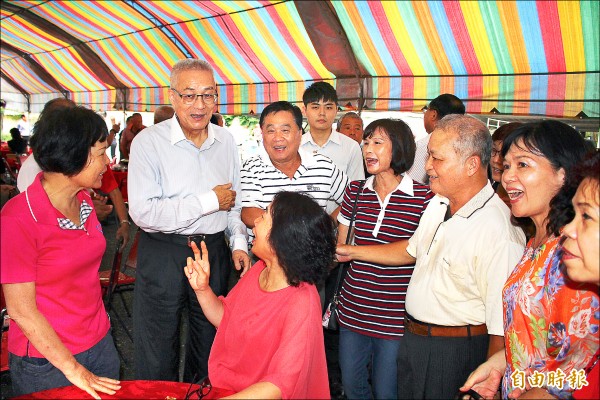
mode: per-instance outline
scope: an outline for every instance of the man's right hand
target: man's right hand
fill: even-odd
[[[228,211],[235,205],[236,193],[235,191],[231,190],[232,184],[228,183],[229,184],[219,185],[215,186],[212,190],[214,191],[217,196],[219,203],[219,210],[224,211]]]
[[[113,207],[112,205],[106,205],[107,197],[99,195],[94,192],[90,192],[93,202],[94,208],[96,212],[98,220],[101,221],[105,220],[112,211]]]

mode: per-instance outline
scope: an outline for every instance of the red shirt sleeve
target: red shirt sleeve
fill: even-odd
[[[106,172],[103,175],[102,180],[102,184],[99,190],[107,194],[118,188],[118,186],[111,168],[107,168]]]

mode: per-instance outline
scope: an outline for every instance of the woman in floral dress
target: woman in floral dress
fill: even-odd
[[[492,397],[496,392],[502,376],[502,398],[567,398],[577,386],[578,372],[586,366],[598,348],[598,296],[596,288],[587,284],[579,284],[566,280],[560,261],[561,253],[559,243],[561,230],[574,216],[571,200],[576,190],[576,185],[568,184],[573,165],[585,157],[586,144],[579,134],[569,126],[554,120],[527,124],[511,133],[504,141],[502,152],[505,159],[502,183],[509,196],[513,215],[517,217],[529,217],[535,225],[535,234],[530,240],[522,258],[507,281],[503,290],[505,350],[494,355],[471,375],[461,390],[473,389],[485,397]]]
[[[563,230],[564,244],[563,242],[562,260],[569,278],[576,282],[587,282],[600,286],[600,190],[600,153],[596,152],[575,168],[576,181],[581,181],[572,202],[575,210],[575,218]],[[575,399],[593,399],[598,398],[600,391],[600,352],[597,350],[594,356],[585,368],[587,384],[572,394]]]

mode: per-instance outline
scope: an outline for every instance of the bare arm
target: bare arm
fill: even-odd
[[[109,199],[110,198],[112,202],[120,224],[117,230],[116,235],[117,241],[119,238],[123,238],[123,243],[120,249],[122,251],[128,243],[129,239],[129,229],[130,225],[127,223],[123,223],[123,221],[129,221],[126,207],[121,193],[119,189],[116,188],[108,194]]]
[[[243,207],[241,213],[241,217],[242,221],[249,229],[253,228],[255,224],[255,220],[262,215],[266,211],[258,207]]]
[[[337,257],[340,262],[344,262],[352,260],[357,260],[392,266],[397,265],[404,265],[413,264],[416,260],[407,252],[408,240],[402,240],[397,242],[379,245],[358,246],[339,244],[339,238],[336,253]]]
[[[241,391],[230,396],[224,397],[224,399],[281,399],[282,397],[281,391],[278,387],[273,384],[269,382],[259,382],[246,388]]]
[[[113,394],[120,388],[119,381],[108,378],[96,376],[80,364],[76,360],[60,339],[48,321],[39,311],[36,304],[34,281],[25,283],[3,284],[3,289],[6,301],[8,313],[34,347],[53,365],[62,372],[69,381],[95,398],[101,399],[97,392]]]
[[[330,215],[331,217],[337,225],[337,218],[341,208],[341,206],[338,206],[335,210],[334,209]]]
[[[184,266],[184,271],[195,293],[204,314],[210,323],[218,328],[222,319],[224,311],[224,306],[209,286],[210,266],[208,259],[208,251],[205,242],[201,242],[202,255],[194,242],[192,242],[191,247],[194,254],[194,260],[188,256],[186,268]]]
[[[509,398],[528,399],[533,399],[537,400],[542,399],[557,399],[546,390],[547,389],[542,388],[533,388],[524,392],[518,389],[514,391],[508,395]]]
[[[349,226],[348,226],[341,223],[339,224],[338,225],[338,232],[337,241],[338,245],[342,245],[346,243],[347,233],[348,235]]]

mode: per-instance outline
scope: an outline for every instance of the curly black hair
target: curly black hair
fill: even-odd
[[[589,148],[582,136],[574,129],[568,125],[554,120],[544,120],[525,124],[509,134],[503,142],[502,153],[503,158],[513,144],[547,159],[555,170],[564,169],[565,173],[565,183],[550,202],[550,209],[547,219],[546,229],[548,234],[559,235],[562,228],[574,218],[574,211],[571,202],[577,188],[568,183],[572,180],[573,167],[584,158],[589,151]]]
[[[290,285],[297,286],[302,282],[317,285],[324,280],[332,263],[336,247],[335,227],[332,219],[312,198],[307,195],[299,193],[282,191],[275,195],[270,207],[272,226],[268,241],[276,255]]]

